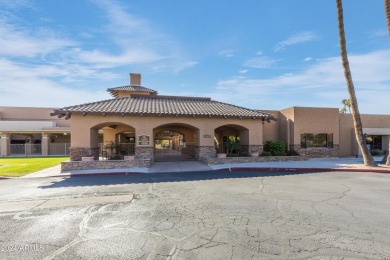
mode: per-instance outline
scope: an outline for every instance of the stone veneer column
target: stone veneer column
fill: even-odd
[[[80,161],[82,156],[93,156],[95,160],[99,160],[99,147],[91,148],[69,147],[70,153],[70,160],[73,161]]]
[[[46,133],[42,133],[41,148],[41,152],[43,156],[45,156],[49,155],[49,143],[50,141],[49,134]]]
[[[332,157],[339,157],[340,153],[339,145],[334,143],[333,148],[301,148],[301,145],[290,145],[290,149],[292,149],[298,152],[301,156],[305,156],[313,158]]]
[[[263,152],[263,145],[248,145],[244,146],[247,150],[249,154],[257,152],[260,154]]]
[[[10,144],[10,134],[1,134],[0,137],[0,156],[8,156],[10,151],[9,152]]]
[[[215,158],[216,156],[216,150],[214,146],[196,146],[195,151],[195,158],[200,161],[202,161],[203,158],[208,159]]]
[[[150,147],[139,146],[135,147],[135,158],[138,159],[142,160],[149,159],[153,164],[154,160],[154,147]]]

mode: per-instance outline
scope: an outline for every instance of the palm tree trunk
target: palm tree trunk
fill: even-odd
[[[338,17],[338,27],[340,46],[340,51],[344,72],[345,77],[350,98],[352,113],[354,124],[355,135],[359,146],[362,152],[364,163],[364,165],[368,166],[372,166],[376,167],[377,165],[370,153],[366,145],[365,139],[363,133],[361,120],[356,96],[353,82],[348,59],[346,45],[344,28],[342,0],[336,0],[337,9]]]
[[[390,36],[390,0],[384,0],[384,6],[386,19],[388,31],[389,38]]]
[[[390,154],[388,149],[387,151],[383,158],[381,162],[381,164],[390,165]]]
[[[390,0],[384,0],[384,5],[386,20],[388,31],[388,35],[390,39]],[[383,164],[390,165],[390,155],[389,150],[388,150],[383,158],[381,163]]]

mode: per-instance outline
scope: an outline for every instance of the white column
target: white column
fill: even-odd
[[[45,133],[42,133],[41,146],[41,151],[43,156],[45,156],[49,155],[49,148],[50,138],[49,134]]]
[[[9,152],[10,144],[10,134],[1,134],[0,137],[0,156],[8,156],[10,151]]]

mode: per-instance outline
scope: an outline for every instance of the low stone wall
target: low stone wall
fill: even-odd
[[[70,159],[73,161],[80,161],[82,157],[87,156],[91,156],[95,158],[96,161],[99,157],[99,149],[98,147],[92,148],[85,148],[75,147],[71,147],[69,148],[70,154]]]
[[[250,154],[256,152],[260,154],[263,152],[264,146],[262,145],[242,145],[243,148]]]
[[[135,158],[141,160],[146,160],[152,158],[153,160],[154,156],[154,147],[135,147]]]
[[[308,157],[300,156],[260,156],[258,157],[232,157],[220,158],[214,157],[216,158],[208,158],[202,157],[200,161],[203,163],[210,165],[221,164],[245,163],[264,162],[270,162],[291,161],[304,161],[309,159]]]
[[[214,146],[196,146],[195,149],[195,159],[201,161],[203,157],[204,158],[208,158],[211,159],[215,157],[216,157],[216,150]]]
[[[335,144],[334,143],[333,148],[303,148],[302,149],[300,145],[291,145],[290,148],[298,152],[301,156],[305,156],[313,158],[333,157],[338,157],[340,156],[340,152],[339,145]]]
[[[116,160],[94,161],[76,161],[62,162],[61,165],[61,170],[64,171],[80,170],[115,169],[138,168],[148,168],[152,165],[151,160],[139,160],[135,159],[137,160]]]

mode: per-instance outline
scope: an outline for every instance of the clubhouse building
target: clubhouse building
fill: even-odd
[[[54,109],[48,108],[0,107],[0,156],[49,156],[68,155],[77,169],[83,162],[83,158],[93,158],[95,164],[99,161],[107,163],[103,167],[148,167],[155,161],[168,160],[172,154],[205,162],[217,157],[218,153],[227,153],[226,144],[228,140],[239,142],[242,154],[257,155],[262,152],[266,141],[281,140],[285,142],[289,150],[293,149],[301,155],[317,157],[359,156],[359,150],[355,139],[351,114],[341,114],[338,108],[323,108],[293,107],[278,111],[264,110],[254,110],[216,101],[203,97],[163,96],[155,90],[142,86],[140,74],[130,73],[130,85],[107,89],[113,98],[106,100]],[[390,126],[390,115],[361,115],[366,141],[371,150],[385,151],[389,148]],[[130,160],[118,160],[115,165],[110,165],[106,159],[114,153],[121,156],[132,156]]]

